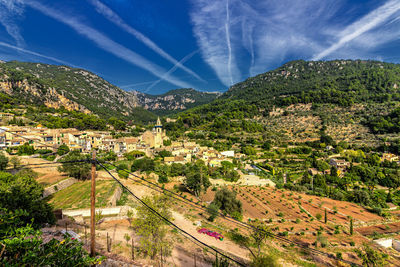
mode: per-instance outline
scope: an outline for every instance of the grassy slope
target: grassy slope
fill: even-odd
[[[55,209],[81,209],[90,207],[90,203],[91,181],[80,181],[63,190],[56,193],[50,198],[49,202],[53,205]],[[96,207],[107,207],[107,201],[112,195],[117,185],[114,181],[108,181],[100,180],[96,182]]]

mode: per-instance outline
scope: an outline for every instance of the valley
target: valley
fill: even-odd
[[[378,245],[380,239],[397,239],[400,232],[400,178],[399,99],[400,69],[398,65],[372,61],[339,61],[315,62],[293,61],[275,70],[249,79],[232,87],[224,94],[207,94],[188,89],[174,90],[159,97],[124,91],[87,72],[59,66],[10,62],[3,67],[1,105],[0,162],[2,181],[0,194],[6,195],[19,179],[28,180],[38,199],[28,201],[33,216],[38,216],[34,202],[46,206],[43,211],[61,210],[65,215],[51,231],[63,229],[66,224],[85,241],[88,237],[90,198],[90,154],[96,150],[96,194],[98,250],[108,258],[140,266],[148,264],[166,264],[181,266],[198,259],[198,266],[211,266],[216,260],[214,249],[248,267],[256,260],[265,260],[279,266],[347,266],[363,264],[362,254],[373,248],[375,256],[390,266],[399,266],[399,252],[393,247]],[[145,208],[132,193],[177,225],[166,223]],[[55,98],[47,98],[53,85],[56,92],[75,104],[70,106]],[[223,241],[198,232],[202,227],[223,235]],[[149,224],[158,235],[156,240],[146,229]],[[34,99],[27,98],[34,88],[37,93]],[[110,248],[107,233],[114,237]],[[21,196],[26,188],[17,186]],[[182,232],[178,228],[199,240],[202,244]],[[37,218],[42,221],[48,214]]]

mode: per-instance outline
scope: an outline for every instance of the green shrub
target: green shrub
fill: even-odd
[[[286,231],[285,231],[280,234],[280,235],[284,236],[288,236],[288,232]]]
[[[167,176],[165,175],[160,175],[158,181],[160,183],[167,183],[169,181]]]

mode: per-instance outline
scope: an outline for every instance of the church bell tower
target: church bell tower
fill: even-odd
[[[156,132],[157,134],[161,134],[162,132],[162,125],[159,117],[158,116],[157,122],[155,126]]]

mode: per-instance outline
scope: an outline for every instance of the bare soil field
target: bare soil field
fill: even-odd
[[[237,197],[242,203],[244,221],[259,219],[265,221],[270,224],[275,231],[280,232],[286,231],[290,234],[300,235],[298,234],[307,235],[314,234],[322,228],[328,234],[333,234],[336,226],[348,228],[350,215],[353,218],[355,223],[380,222],[383,218],[375,214],[369,212],[364,208],[353,203],[342,201],[338,201],[327,198],[312,196],[295,192],[282,190],[266,187],[242,186],[236,186],[232,187],[237,193]],[[203,201],[209,202],[213,200],[215,192],[209,189],[202,197]],[[324,218],[325,208],[327,212],[328,224],[324,224]],[[317,220],[320,215],[321,219]]]
[[[246,212],[254,214],[258,213],[259,217],[254,217],[261,219],[266,217],[276,219],[281,211],[287,219],[305,219],[309,218],[306,212],[302,211],[300,206],[314,217],[318,214],[323,216],[326,208],[328,215],[328,220],[337,223],[344,223],[349,221],[350,216],[356,221],[367,222],[381,221],[383,218],[375,214],[368,211],[364,208],[356,204],[344,201],[339,201],[323,197],[313,196],[285,190],[266,187],[261,188],[248,186],[246,187],[234,187],[247,208],[250,204],[249,211],[245,208]]]
[[[356,228],[355,231],[365,236],[369,236],[374,234],[374,232],[378,233],[379,234],[387,234],[396,233],[400,232],[400,222],[396,222],[394,223],[382,224],[378,225],[362,227]]]
[[[60,181],[68,178],[65,174],[58,172],[57,167],[62,164],[59,164],[55,163],[54,165],[51,165],[47,167],[46,165],[34,165],[30,166],[31,169],[39,174],[39,176],[37,179],[38,182],[46,187],[47,186],[52,185],[59,182]],[[25,156],[21,157],[20,157],[22,166],[23,165],[36,164],[53,163],[51,162],[41,158],[33,158]]]

